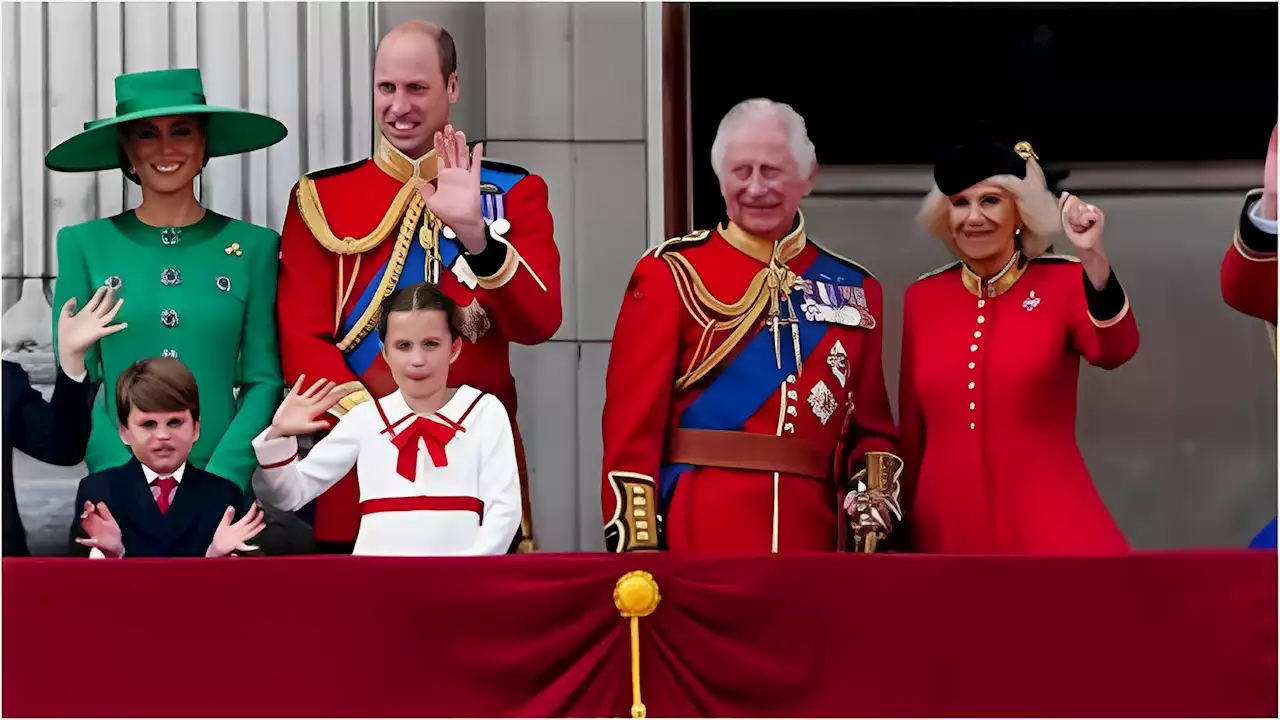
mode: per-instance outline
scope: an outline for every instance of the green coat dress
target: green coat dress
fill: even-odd
[[[128,328],[105,338],[87,352],[86,365],[91,379],[104,384],[94,404],[92,429],[85,462],[90,473],[123,464],[133,455],[119,437],[115,401],[115,382],[124,369],[140,358],[174,356],[190,369],[199,385],[201,433],[189,459],[192,464],[247,489],[258,463],[250,441],[268,426],[283,395],[275,316],[279,239],[277,232],[207,211],[203,219],[176,232],[143,224],[133,211],[64,228],[57,235],[58,275],[54,292],[55,339],[60,308],[72,296],[82,309],[98,287],[109,285],[124,302],[115,322],[128,322]]]

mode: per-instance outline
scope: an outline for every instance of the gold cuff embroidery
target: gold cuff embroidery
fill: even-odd
[[[659,546],[659,526],[662,520],[657,514],[657,495],[654,480],[649,476],[635,473],[615,471],[607,474],[615,496],[615,513],[605,527],[606,541],[611,552],[626,552],[636,550],[656,550]]]
[[[1126,293],[1124,305],[1119,313],[1115,317],[1105,321],[1099,321],[1089,312],[1089,320],[1098,328],[1103,329],[1111,327],[1119,323],[1128,314],[1130,306],[1128,297]]]
[[[486,276],[476,275],[477,286],[487,290],[492,290],[500,288],[508,283],[514,277],[520,266],[518,253],[515,248],[505,241],[501,241],[506,249],[505,259],[499,270],[492,275]]]
[[[1233,239],[1233,245],[1237,252],[1246,259],[1255,262],[1277,262],[1277,253],[1259,253],[1250,249],[1243,243],[1238,226]]]
[[[547,291],[546,286],[511,243],[502,237],[502,233],[509,231],[511,225],[504,219],[498,219],[487,229],[494,241],[505,244],[507,252],[503,265],[495,274],[487,276],[476,276],[477,286],[487,290],[493,290],[501,288],[511,281],[522,266],[528,271],[543,292]]]

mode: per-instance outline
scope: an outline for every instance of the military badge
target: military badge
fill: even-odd
[[[1040,303],[1040,298],[1036,296],[1035,292],[1031,291],[1028,297],[1023,301],[1022,305],[1025,310],[1029,312],[1035,309]]]
[[[861,287],[833,284],[802,278],[796,283],[803,296],[802,310],[808,320],[869,329],[876,328],[876,322],[866,306],[865,292]]]
[[[827,358],[827,362],[840,384],[842,388],[846,386],[849,372],[849,368],[847,351],[838,339],[833,346]]]
[[[812,389],[808,399],[809,404],[816,417],[825,425],[837,409],[837,400],[823,380],[819,380]]]
[[[492,326],[486,312],[474,297],[470,304],[458,309],[458,318],[459,330],[473,343],[478,341],[487,331]]]

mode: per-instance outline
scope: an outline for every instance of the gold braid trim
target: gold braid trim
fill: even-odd
[[[395,290],[411,245],[416,227],[425,205],[421,196],[415,193],[404,215],[397,240],[378,288],[373,298],[355,326],[337,345],[339,349],[345,352],[354,347],[376,328],[382,302]]]
[[[299,181],[296,196],[298,207],[304,222],[318,242],[328,250],[341,255],[363,253],[375,247],[388,236],[413,196],[421,197],[416,193],[416,185],[412,182],[406,183],[396,195],[387,211],[375,229],[368,235],[361,238],[347,237],[340,239],[331,230],[323,211],[314,183],[309,177],[303,176]]]
[[[676,391],[683,390],[702,378],[727,357],[755,326],[756,322],[769,306],[778,288],[773,281],[779,273],[790,275],[785,267],[766,267],[758,272],[741,299],[730,305],[721,302],[710,293],[689,261],[678,253],[666,253],[661,255],[672,270],[681,299],[686,308],[705,329],[688,371],[676,381]],[[713,333],[732,330],[732,334],[716,348],[707,353]],[[707,316],[708,311],[726,320],[713,320]]]
[[[361,382],[357,381],[352,381],[338,385],[335,389],[346,393],[328,412],[339,418],[343,417],[350,409],[363,402],[372,398]]]

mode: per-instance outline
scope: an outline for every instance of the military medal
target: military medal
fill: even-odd
[[[865,290],[860,287],[836,284],[801,278],[799,285],[804,298],[802,308],[808,320],[869,329],[874,329],[877,323],[866,306]]]

